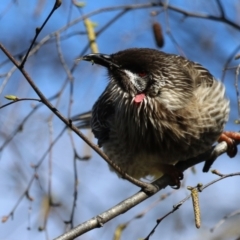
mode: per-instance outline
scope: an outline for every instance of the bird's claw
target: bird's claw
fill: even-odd
[[[171,165],[164,164],[163,166],[162,164],[161,170],[166,174],[169,176],[171,181],[169,185],[174,189],[179,189],[181,185],[181,182],[179,182],[183,179],[183,175],[184,176],[182,172],[178,170],[175,166]]]
[[[240,134],[239,132],[235,132],[227,131],[221,134],[218,140],[218,142],[220,142],[225,141],[227,144],[228,145],[227,154],[230,158],[232,158],[236,156],[238,150],[237,147],[237,143],[239,143],[240,141]]]
[[[173,171],[171,175],[170,176],[172,184],[171,182],[170,186],[174,189],[179,189],[181,186],[181,182],[179,182],[183,179],[183,175],[184,176],[182,172],[181,172],[176,169],[176,170],[174,173]]]

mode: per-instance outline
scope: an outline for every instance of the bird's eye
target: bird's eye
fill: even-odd
[[[144,77],[147,76],[147,72],[143,71],[141,71],[136,74],[140,77]]]

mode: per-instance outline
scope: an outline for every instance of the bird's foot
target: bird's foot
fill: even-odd
[[[239,143],[240,141],[240,133],[238,132],[226,131],[221,134],[218,140],[218,142],[220,142],[225,141],[227,144],[228,145],[227,154],[230,158],[232,158],[236,156],[238,150],[237,149],[237,143]]]
[[[178,170],[175,166],[171,165],[169,165],[165,164],[161,166],[161,170],[166,174],[170,176],[171,182],[169,185],[173,188],[175,189],[179,189],[181,185],[180,179],[181,180],[182,180],[184,175],[183,174],[182,172]]]

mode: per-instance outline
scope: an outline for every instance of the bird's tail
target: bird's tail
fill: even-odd
[[[93,112],[90,111],[86,112],[76,115],[71,118],[72,122],[76,125],[77,128],[82,129],[88,129],[90,128],[91,116],[92,118],[92,113]]]

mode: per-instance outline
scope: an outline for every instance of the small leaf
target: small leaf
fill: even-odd
[[[80,7],[81,8],[86,6],[86,3],[81,1],[80,2],[76,1],[73,1],[73,2],[76,7]]]
[[[124,224],[119,224],[116,229],[114,234],[114,238],[112,239],[116,240],[120,240],[122,235],[123,230],[128,226],[128,223],[122,223]]]
[[[238,119],[233,122],[236,124],[240,124],[240,120]]]
[[[6,222],[8,220],[8,216],[3,216],[2,219],[2,223]]]
[[[8,100],[16,101],[20,99],[16,96],[14,95],[5,95],[4,97]]]

